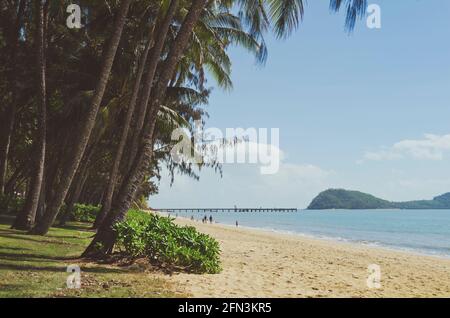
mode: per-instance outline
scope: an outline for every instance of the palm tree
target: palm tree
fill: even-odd
[[[174,10],[178,7],[179,1],[171,0],[169,8],[171,9],[167,13],[164,20],[161,24],[156,33],[156,39],[148,65],[148,70],[144,81],[144,85],[142,89],[140,102],[138,108],[138,112],[136,115],[136,121],[134,129],[134,134],[129,149],[130,153],[127,158],[129,161],[128,169],[130,169],[133,161],[138,151],[140,135],[146,117],[150,95],[151,97],[156,72],[159,61],[164,48],[169,30],[176,12]]]
[[[45,161],[46,143],[47,99],[46,90],[46,62],[45,45],[44,18],[48,8],[46,0],[41,0],[36,4],[37,10],[36,28],[37,32],[36,39],[38,73],[37,80],[37,84],[39,100],[37,103],[38,107],[37,114],[37,128],[35,144],[34,170],[31,180],[31,187],[26,199],[25,205],[23,209],[16,219],[13,228],[24,230],[30,230],[34,224],[43,182]]]
[[[95,228],[99,227],[103,221],[106,215],[110,212],[115,186],[119,172],[120,165],[128,136],[132,117],[134,113],[145,65],[147,61],[147,57],[151,44],[149,40],[141,61],[132,96],[120,140],[116,155],[114,159],[102,208],[94,224]],[[148,99],[150,95],[156,69],[165,41],[166,36],[178,7],[179,0],[171,0],[166,12],[164,16],[164,4],[161,5],[162,11],[160,15],[165,17],[161,19],[161,24],[156,35],[156,38],[147,68],[147,73],[141,99],[142,104],[139,108],[144,109],[148,103]]]
[[[53,199],[42,218],[31,231],[32,234],[45,235],[53,223],[62,205],[65,198],[89,140],[106,88],[111,70],[119,44],[131,1],[132,0],[122,0],[120,6],[116,19],[114,31],[108,45],[104,58],[98,82],[87,117],[83,124],[79,139],[75,142],[73,154],[64,167],[60,182],[57,186]]]
[[[3,119],[0,123],[2,124],[0,139],[0,195],[4,195],[8,165],[8,160],[12,136],[16,119],[16,112],[18,96],[16,78],[16,69],[18,58],[18,49],[20,34],[20,30],[27,5],[26,0],[20,0],[18,4],[17,12],[15,6],[11,10],[14,18],[12,21],[14,26],[12,29],[10,49],[9,52],[11,64],[9,68],[9,72],[11,89],[11,101],[9,106],[1,112]],[[6,21],[7,17],[0,17]]]
[[[166,59],[157,83],[155,86],[153,99],[150,105],[149,119],[155,118],[155,120],[150,120],[145,123],[144,128],[143,139],[144,143],[129,173],[125,178],[125,180],[112,207],[113,212],[105,219],[96,235],[94,239],[83,254],[83,256],[96,256],[111,252],[115,242],[116,234],[113,227],[115,223],[123,219],[131,205],[135,195],[136,191],[140,185],[151,161],[153,146],[152,137],[160,102],[164,96],[169,82],[184,51],[188,44],[191,33],[200,17],[209,0],[193,0],[175,40],[172,44],[171,48]]]

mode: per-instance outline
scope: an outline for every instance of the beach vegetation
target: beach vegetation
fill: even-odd
[[[69,216],[69,219],[72,221],[89,223],[93,223],[95,220],[100,210],[100,208],[101,207],[87,204],[80,204],[76,203],[74,207]]]
[[[210,236],[199,232],[193,227],[176,225],[170,217],[164,217],[136,210],[131,210],[127,215],[125,220],[115,225],[118,237],[117,241],[119,249],[128,257],[135,259],[145,257],[153,264],[195,273],[202,273],[215,274],[221,271],[219,243]]]

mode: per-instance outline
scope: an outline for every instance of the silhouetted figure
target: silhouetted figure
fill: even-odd
[[[213,218],[210,214],[209,220],[212,225],[213,222]]]
[[[239,225],[237,220],[236,223],[236,227],[240,226]]]

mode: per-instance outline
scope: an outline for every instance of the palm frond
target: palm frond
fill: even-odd
[[[351,32],[355,28],[356,22],[358,18],[363,18],[365,15],[367,7],[367,0],[330,0],[330,10],[334,12],[338,12],[343,6],[346,6],[346,16],[345,27],[348,32]]]
[[[274,26],[273,26],[275,34],[278,38],[285,38],[289,36],[294,30],[298,28],[299,24],[303,17],[304,13],[304,7],[303,0],[267,0],[269,8],[270,17],[273,22]]]

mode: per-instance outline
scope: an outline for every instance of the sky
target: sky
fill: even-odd
[[[218,207],[286,207],[305,208],[318,193],[329,188],[342,188],[367,192],[382,198],[394,201],[429,199],[450,190],[450,0],[368,0],[381,7],[381,29],[368,29],[365,20],[359,21],[354,32],[350,35],[344,31],[344,14],[330,14],[327,1],[308,1],[303,22],[298,30],[286,40],[268,39],[269,58],[265,66],[257,65],[251,55],[240,49],[231,49],[234,88],[229,92],[214,88],[207,110],[210,115],[206,127],[227,128],[279,128],[279,150],[281,157],[278,173],[264,176],[257,164],[224,164],[222,177],[212,170],[202,169],[199,182],[186,176],[177,175],[172,186],[167,171],[163,171],[158,194],[149,199],[150,206],[159,208]]]

